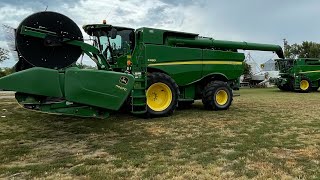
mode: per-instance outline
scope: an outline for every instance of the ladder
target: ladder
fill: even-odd
[[[135,78],[135,81],[134,86],[131,92],[131,113],[136,114],[144,114],[147,112],[147,108],[146,85],[147,87],[146,73],[142,73],[141,76],[142,77]]]
[[[140,114],[145,114],[147,111],[147,99],[146,95],[147,81],[147,65],[145,61],[143,56],[138,56],[138,63],[137,65],[132,67],[132,70],[135,77],[135,81],[134,86],[131,92],[131,113],[139,115]]]

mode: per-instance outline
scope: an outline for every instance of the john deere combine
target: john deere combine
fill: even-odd
[[[280,74],[279,78],[275,80],[277,85],[280,90],[287,91],[294,91],[307,92],[314,91],[318,90],[318,89],[320,85],[320,59],[314,58],[302,58],[298,59],[282,59],[276,60],[276,64]]]
[[[53,12],[40,12],[32,15],[23,20],[16,30],[15,40],[19,61],[16,65],[16,72],[10,75],[0,79],[0,89],[15,91],[17,100],[23,107],[44,112],[91,117],[107,117],[111,111],[118,111],[122,106],[134,114],[141,114],[153,116],[162,116],[171,115],[178,106],[192,104],[194,100],[201,99],[206,109],[227,110],[231,104],[233,95],[232,89],[237,88],[239,78],[243,71],[244,54],[236,51],[240,49],[247,50],[275,51],[279,57],[284,58],[281,46],[241,42],[224,41],[201,37],[197,34],[188,33],[148,28],[142,28],[135,30],[131,28],[113,26],[105,23],[87,25],[83,26],[84,31],[93,38],[93,46],[85,43],[81,32],[77,25],[69,18],[61,14]],[[89,70],[79,68],[74,65],[81,55],[86,53],[97,65],[97,69]]]

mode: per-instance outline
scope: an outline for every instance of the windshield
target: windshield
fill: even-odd
[[[94,46],[98,48],[102,53],[108,61],[114,61],[114,58],[120,57],[121,56],[126,55],[132,51],[133,50],[134,42],[134,38],[133,36],[134,34],[132,30],[123,30],[117,31],[117,35],[113,40],[110,36],[110,31],[99,30],[94,33]]]
[[[294,64],[294,60],[292,59],[280,59],[282,60],[277,60],[276,66],[277,70],[279,70],[281,72],[286,72],[291,68],[292,68]]]

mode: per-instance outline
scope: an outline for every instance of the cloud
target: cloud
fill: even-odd
[[[204,0],[159,0],[162,2],[171,6],[179,6],[177,5],[186,6],[190,6],[195,5],[204,4],[207,2]]]
[[[34,12],[44,10],[48,4],[48,10],[60,12],[68,16],[76,22],[80,27],[85,24],[97,23],[101,23],[104,18],[108,23],[116,25],[137,28],[145,26],[166,29],[197,33],[201,35],[220,39],[255,42],[261,43],[282,44],[282,39],[285,38],[291,43],[300,43],[305,40],[320,42],[319,32],[320,24],[317,18],[320,1],[315,0],[301,1],[284,0],[280,1],[274,0],[265,1],[249,0],[236,1],[200,0],[106,0],[102,1],[98,0],[36,0],[32,1],[18,0],[2,0],[0,3],[0,22],[15,27],[28,15]],[[274,55],[272,53],[254,53],[253,57],[263,62]],[[4,40],[2,33],[0,35],[0,41]]]
[[[1,0],[0,5],[1,6],[5,5],[9,5],[14,6],[20,8],[30,8],[36,11],[42,11],[46,9],[47,7],[49,8],[54,7],[58,7],[62,5],[69,5],[67,6],[72,7],[81,1],[77,0],[34,0],[30,1],[22,0]]]

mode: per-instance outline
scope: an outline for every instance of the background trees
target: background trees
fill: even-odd
[[[288,43],[285,39],[284,42],[284,49],[285,57],[294,59],[295,58],[320,58],[320,44],[313,42],[305,41],[301,44],[297,44],[297,43],[290,45]]]
[[[0,47],[0,63],[4,61],[5,60],[9,59],[9,51]]]

